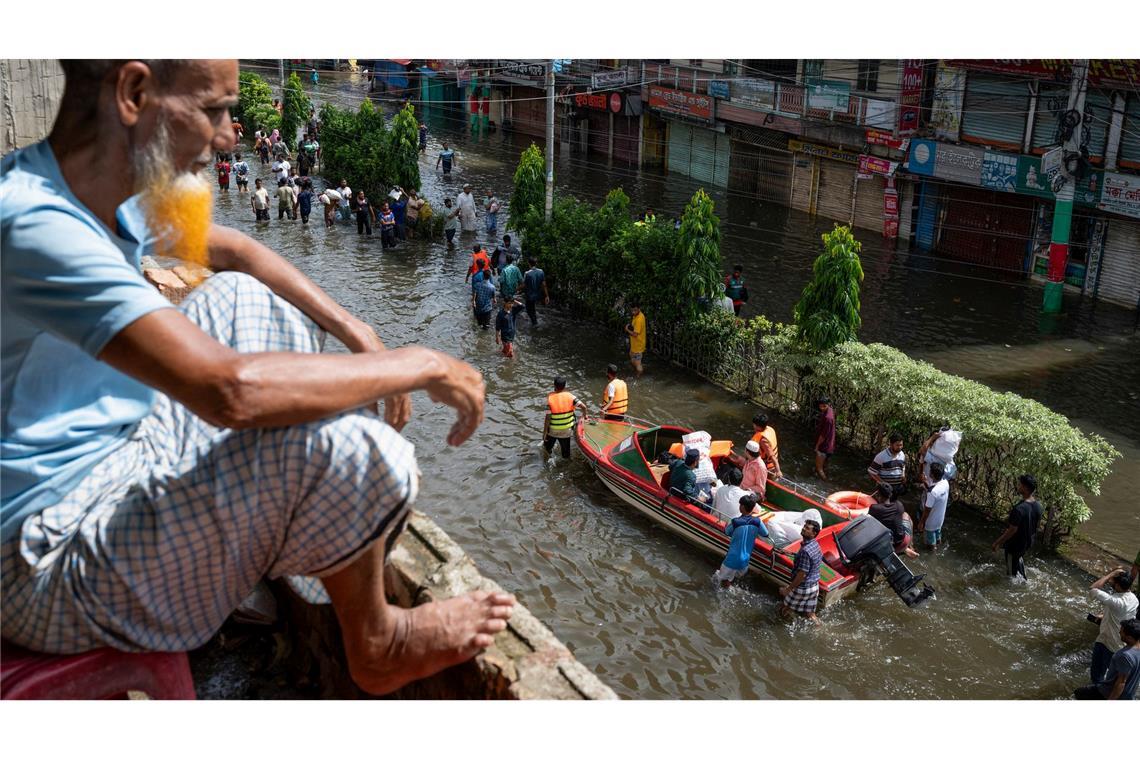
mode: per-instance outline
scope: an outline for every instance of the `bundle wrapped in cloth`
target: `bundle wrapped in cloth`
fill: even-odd
[[[801,539],[801,532],[804,522],[809,519],[813,520],[818,524],[822,525],[822,517],[819,510],[812,508],[802,512],[784,511],[774,512],[764,518],[765,525],[769,532],[771,540],[774,546],[781,548]]]
[[[695,431],[682,436],[682,445],[685,450],[696,449],[700,454],[698,465],[694,472],[697,484],[716,482],[716,474],[710,458],[710,452],[712,440],[710,435],[705,431]]]

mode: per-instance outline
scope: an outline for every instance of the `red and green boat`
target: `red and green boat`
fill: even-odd
[[[577,422],[575,432],[578,445],[603,483],[625,503],[677,535],[721,557],[727,552],[730,539],[724,532],[725,519],[694,504],[682,496],[669,492],[669,467],[655,462],[663,452],[676,451],[689,429],[671,425],[659,425],[631,418],[624,421],[583,418]],[[825,560],[820,577],[820,610],[856,590],[859,578],[842,564],[834,536],[849,522],[823,499],[816,499],[797,488],[769,480],[763,506],[768,513],[817,509],[823,518],[823,528],[817,539]],[[780,548],[764,538],[757,538],[750,564],[751,570],[773,584],[784,586],[792,576],[793,557],[800,544],[799,540]],[[715,468],[731,447],[730,442],[714,441],[710,455]]]

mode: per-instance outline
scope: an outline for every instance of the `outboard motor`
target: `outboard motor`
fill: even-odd
[[[835,536],[835,541],[843,561],[848,567],[862,571],[861,588],[873,575],[876,567],[883,573],[891,587],[908,607],[917,605],[934,595],[935,589],[922,582],[924,575],[914,575],[893,549],[893,539],[891,531],[871,516],[865,515],[854,519]]]

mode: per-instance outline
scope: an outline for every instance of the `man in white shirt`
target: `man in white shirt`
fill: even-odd
[[[277,181],[288,179],[291,166],[288,160],[275,160],[271,166],[271,170],[274,174]]]
[[[926,545],[935,551],[941,540],[941,530],[943,525],[948,504],[949,482],[944,479],[944,468],[941,462],[935,461],[930,464],[927,482],[929,490],[925,496],[922,513],[917,530],[924,533]]]
[[[1102,604],[1103,611],[1099,619],[1099,634],[1093,646],[1090,670],[1093,684],[1098,684],[1103,680],[1113,655],[1124,645],[1120,636],[1120,627],[1123,622],[1137,617],[1138,597],[1130,590],[1131,579],[1127,570],[1119,567],[1094,582],[1090,588],[1090,595]],[[1109,585],[1109,590],[1105,590],[1104,585]]]
[[[741,515],[740,508],[740,498],[749,492],[740,487],[743,477],[741,469],[733,467],[729,472],[727,477],[728,483],[722,485],[716,489],[714,497],[714,509],[720,517],[730,520]]]
[[[351,220],[352,214],[350,205],[352,196],[352,190],[348,185],[346,180],[342,179],[337,189],[340,194],[341,198],[339,202],[339,212],[342,219]]]

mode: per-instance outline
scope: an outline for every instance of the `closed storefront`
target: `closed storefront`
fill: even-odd
[[[1140,222],[1127,220],[1116,216],[1109,217],[1099,269],[1098,281],[1089,289],[1094,290],[1097,298],[1131,308],[1140,308]]]
[[[649,111],[644,111],[642,118],[642,164],[650,166],[664,166],[668,150],[668,126],[665,121]]]
[[[540,89],[515,85],[512,89],[512,96],[510,119],[512,130],[524,134],[541,137],[545,137],[546,103],[545,93]]]
[[[636,165],[638,158],[638,146],[640,117],[618,114],[613,117],[613,157],[617,160]]]
[[[810,213],[814,212],[813,202],[818,171],[819,158],[802,153],[793,153],[793,166],[792,187],[789,205],[794,209]]]
[[[819,174],[816,192],[815,207],[817,215],[844,223],[850,223],[852,213],[855,172],[855,165],[826,159],[821,159],[819,166]]]
[[[881,234],[884,226],[884,198],[886,187],[886,178],[875,174],[869,179],[857,179],[853,222],[854,227],[875,231]]]
[[[941,187],[942,218],[937,248],[943,257],[1012,272],[1024,272],[1035,222],[1035,200],[1029,197],[983,189],[951,184]]]
[[[588,133],[588,152],[597,154],[608,155],[610,140],[610,118],[608,112],[591,109],[578,109],[579,123],[585,122]]]
[[[726,135],[710,129],[674,121],[669,124],[669,140],[668,171],[686,175],[699,182],[727,188],[731,155],[730,141]]]
[[[1012,80],[1007,76],[970,72],[968,76],[961,123],[961,140],[984,144],[1019,152],[1023,140],[1029,106],[1030,91],[1027,82]]]
[[[743,126],[729,126],[728,133],[731,137],[731,159],[729,171],[729,187],[735,191],[767,201],[788,205],[791,186],[793,161],[791,152],[786,149],[787,136],[775,131]]]
[[[908,241],[911,237],[911,232],[915,194],[915,183],[899,179],[895,183],[899,196],[899,240]]]

